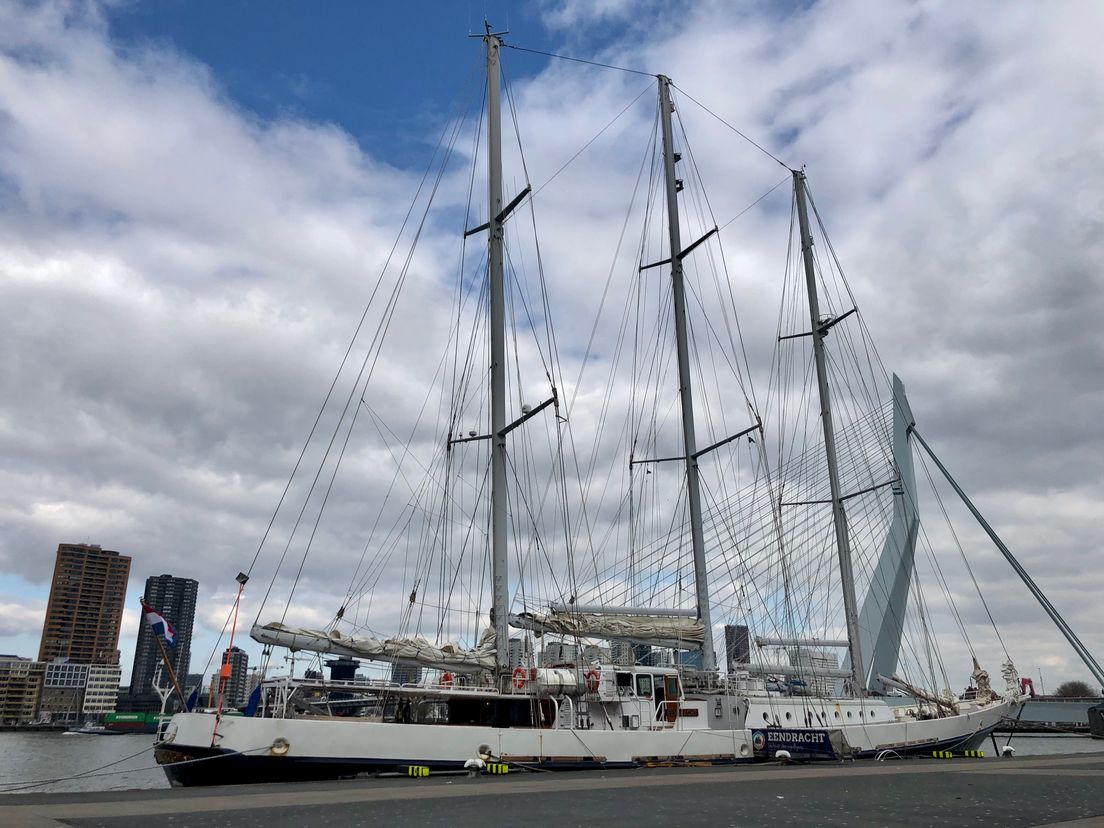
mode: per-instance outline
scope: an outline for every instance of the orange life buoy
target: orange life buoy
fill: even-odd
[[[445,672],[442,676],[442,685],[449,687],[453,685],[454,678],[451,672]]]
[[[586,687],[589,692],[597,692],[600,685],[600,672],[596,669],[590,669],[585,676]]]
[[[528,679],[528,675],[526,669],[520,666],[513,670],[512,679],[513,687],[520,690],[524,688]]]

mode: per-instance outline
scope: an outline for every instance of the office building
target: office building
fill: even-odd
[[[85,690],[88,677],[89,665],[77,664],[66,662],[54,662],[45,665],[44,679],[39,704],[39,719],[59,723],[75,724],[81,721]]]
[[[799,674],[798,680],[804,682],[804,687],[797,685],[795,689],[800,689],[805,694],[823,697],[828,697],[834,694],[837,679],[833,677],[811,675],[814,670],[823,669],[831,671],[839,670],[839,663],[835,654],[829,651],[808,649],[803,648],[792,648],[787,651],[790,665],[798,668]]]
[[[739,669],[737,665],[750,663],[751,657],[749,628],[744,625],[725,625],[725,643],[728,669],[729,673],[735,672]]]
[[[509,662],[510,666],[531,666],[534,664],[532,648],[532,642],[530,637],[527,636],[523,637],[517,637],[509,639]]]
[[[165,648],[177,677],[183,688],[190,668],[190,650],[199,582],[192,579],[164,574],[147,578],[143,596],[147,604],[162,615],[172,626],[176,634],[176,646]],[[161,652],[151,626],[143,620],[139,627],[127,703],[130,710],[151,712],[160,710],[160,699],[152,687],[159,666],[163,664]],[[162,667],[161,687],[171,687],[171,680]]]
[[[131,562],[130,557],[91,544],[59,544],[41,642],[38,662],[48,663],[63,659],[79,664],[117,664],[119,660],[118,644],[123,608]]]
[[[393,684],[400,685],[416,685],[421,681],[423,672],[422,667],[418,665],[393,663],[390,672],[390,680]],[[351,680],[355,680],[355,676]]]
[[[98,718],[107,713],[116,711],[119,682],[121,678],[121,668],[116,665],[89,665],[87,681],[83,698],[82,712],[85,719]]]
[[[541,666],[550,667],[575,663],[578,656],[578,645],[561,641],[545,641],[541,654]]]

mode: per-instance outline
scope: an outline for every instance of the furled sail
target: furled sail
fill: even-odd
[[[537,632],[588,638],[598,638],[610,640],[625,640],[662,646],[686,648],[700,646],[704,639],[704,624],[695,617],[605,613],[563,612],[553,611],[549,614],[523,613],[510,616],[510,626]]]
[[[453,644],[435,645],[422,638],[395,637],[382,640],[371,636],[351,636],[336,630],[316,630],[292,627],[275,622],[264,625],[254,625],[250,636],[260,643],[320,653],[335,654],[386,662],[414,664],[437,669],[461,672],[474,672],[495,669],[495,634],[493,629],[486,630],[475,648],[465,649]]]

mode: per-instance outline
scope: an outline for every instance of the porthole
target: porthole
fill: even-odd
[[[767,712],[765,712],[764,711],[763,716],[764,721],[768,721],[769,723],[769,716]]]
[[[852,718],[852,712],[850,711],[847,712],[847,717],[850,718]]]
[[[837,719],[841,718],[840,717],[840,715],[839,711],[835,711],[834,713],[834,717]]]
[[[786,720],[790,720],[792,718],[790,712],[787,712],[785,715]]]

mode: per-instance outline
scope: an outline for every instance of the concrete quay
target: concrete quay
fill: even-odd
[[[944,825],[1104,827],[1104,754],[1072,756],[901,761],[779,766],[774,765],[561,773],[516,773],[495,777],[432,777],[427,779],[363,778],[348,781],[162,790],[0,796],[0,827],[52,828],[60,825],[114,828],[168,824],[201,828],[217,826],[395,825],[442,826],[552,825],[620,825],[647,826],[796,824],[814,826],[919,826]]]

